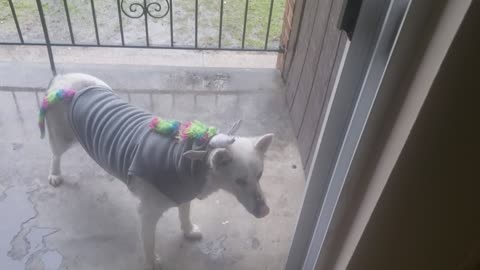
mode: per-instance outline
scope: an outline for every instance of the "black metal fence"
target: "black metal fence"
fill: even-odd
[[[245,5],[243,15],[243,23],[241,39],[241,46],[235,47],[226,47],[222,45],[222,39],[224,32],[224,0],[218,0],[220,8],[218,12],[219,14],[218,41],[217,46],[209,47],[199,46],[198,38],[199,26],[199,0],[195,0],[194,19],[194,46],[181,46],[175,45],[174,38],[174,23],[173,0],[116,0],[116,7],[118,14],[118,22],[121,44],[102,43],[100,40],[99,27],[97,23],[97,17],[94,0],[90,0],[91,15],[93,20],[93,25],[95,36],[95,43],[90,44],[80,43],[75,39],[71,18],[68,0],[63,0],[63,3],[66,21],[68,25],[69,43],[51,42],[45,16],[42,0],[34,0],[37,7],[44,38],[43,42],[26,42],[24,38],[13,0],[8,0],[8,2],[18,36],[18,42],[8,42],[0,41],[0,45],[16,45],[45,46],[47,49],[52,72],[56,75],[56,70],[52,47],[58,46],[69,47],[79,47],[144,48],[167,49],[210,50],[249,51],[280,52],[282,48],[278,46],[275,48],[269,47],[270,33],[272,22],[272,13],[274,6],[275,0],[269,0],[268,19],[266,26],[266,33],[263,42],[263,46],[254,48],[246,47],[247,22],[249,18],[249,0],[245,0]],[[124,30],[125,24],[124,16],[133,19],[144,19],[145,45],[131,45],[126,43]],[[151,44],[151,38],[149,30],[149,19],[165,19],[169,19],[170,44],[166,46],[164,45],[155,45]]]

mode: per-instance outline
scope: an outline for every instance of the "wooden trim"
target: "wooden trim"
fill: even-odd
[[[317,142],[322,124],[325,120],[325,118],[327,107],[326,105],[332,97],[332,93],[335,86],[336,78],[339,77],[339,74],[342,61],[342,57],[344,57],[346,46],[347,46],[348,38],[346,34],[342,33],[340,38],[338,44],[334,66],[331,72],[323,98],[322,102],[320,106],[315,108],[319,114],[313,127],[314,129],[313,136],[313,138],[310,145],[308,138],[305,138],[306,128],[303,129],[298,137],[298,140],[303,142],[307,150],[305,154],[305,159],[304,163],[305,171],[309,171],[315,147],[315,143]],[[303,146],[299,145],[299,150],[302,154],[303,150],[302,149]],[[320,89],[324,86],[313,86]],[[309,123],[305,123],[305,126],[309,126]]]

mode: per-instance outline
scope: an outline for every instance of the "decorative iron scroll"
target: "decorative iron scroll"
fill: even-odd
[[[121,10],[127,17],[132,18],[139,18],[143,16],[148,16],[159,19],[165,17],[169,13],[170,9],[170,5],[168,0],[152,0],[147,3],[147,0],[142,0],[144,1],[138,0],[133,2],[129,1],[122,0],[121,5]],[[162,7],[163,2],[166,4]]]

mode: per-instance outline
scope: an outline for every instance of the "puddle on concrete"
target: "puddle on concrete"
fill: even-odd
[[[27,251],[23,254],[16,256],[13,251],[19,249],[12,246],[16,237],[21,235],[22,232],[28,228],[22,227],[28,222],[36,217],[37,213],[32,202],[28,199],[33,188],[23,187],[14,187],[6,190],[3,194],[3,198],[0,202],[0,231],[0,263],[2,269],[17,270],[23,270],[29,262],[35,261],[35,257],[40,256],[44,270],[58,270],[64,258],[56,251],[47,249],[45,241],[45,238],[58,231],[57,229],[49,228],[32,227],[20,242]]]
[[[50,228],[46,228],[32,227],[32,228],[25,237],[30,244],[30,249],[28,252],[29,255],[26,256],[28,262],[30,258],[29,257],[35,256],[39,256],[40,260],[43,264],[43,270],[55,270],[59,269],[63,259],[61,255],[57,251],[53,250],[47,250],[45,238],[57,232],[57,229]]]
[[[14,260],[8,256],[8,252],[12,248],[10,243],[20,231],[23,223],[35,217],[36,213],[28,198],[28,190],[21,188],[12,188],[5,191],[4,199],[0,203],[0,221],[0,265],[2,265],[4,269],[19,270],[24,270],[24,262],[20,261]]]
[[[223,255],[225,248],[224,243],[227,238],[227,235],[223,235],[213,241],[209,241],[204,243],[199,244],[200,249],[204,254],[208,255],[211,259],[216,260],[220,259]]]

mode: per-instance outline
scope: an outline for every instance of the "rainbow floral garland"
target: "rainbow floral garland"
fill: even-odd
[[[60,101],[70,101],[76,93],[75,90],[71,89],[59,89],[57,90],[49,91],[47,95],[43,98],[40,108],[38,123],[40,130],[41,134],[41,138],[44,138],[45,134],[45,118],[47,109],[52,105],[57,103]]]
[[[178,121],[174,120],[168,120],[162,119],[158,117],[154,117],[150,123],[150,128],[161,134],[169,136],[176,136],[180,140],[185,140],[190,139],[199,140],[200,142],[204,142],[208,141],[218,133],[217,129],[213,127],[210,127],[197,120],[184,122],[182,123]]]

